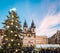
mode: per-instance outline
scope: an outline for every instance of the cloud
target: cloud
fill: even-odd
[[[51,12],[45,16],[40,25],[36,30],[37,35],[47,35],[49,37],[53,35],[55,32],[56,34],[57,28],[51,28],[53,27],[59,24],[60,24],[60,13],[55,14],[52,12]],[[51,14],[50,15],[50,13],[51,13]]]
[[[16,11],[16,8],[12,8],[11,10],[10,8],[10,13],[12,11]]]

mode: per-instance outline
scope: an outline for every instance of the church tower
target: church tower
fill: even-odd
[[[32,21],[30,29],[27,25],[26,19],[23,26],[23,33],[24,37],[23,42],[24,46],[28,46],[26,45],[31,46],[32,45],[33,47],[36,43],[36,39],[35,30],[35,26],[33,21]]]
[[[31,27],[31,31],[34,36],[35,36],[35,28],[36,28],[33,20],[32,19]]]
[[[26,33],[28,28],[27,24],[26,19],[23,26],[24,33],[25,31]]]

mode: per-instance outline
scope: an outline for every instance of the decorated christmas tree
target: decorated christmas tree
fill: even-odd
[[[21,26],[21,22],[19,21],[19,17],[18,17],[16,12],[12,10],[13,11],[9,12],[9,16],[7,16],[7,20],[5,20],[3,24],[4,24],[4,30],[3,39],[2,44],[3,42],[2,47],[4,51],[4,52],[8,52],[7,51],[12,53],[12,51],[15,52],[20,51],[22,47],[22,35],[21,31],[22,33]]]

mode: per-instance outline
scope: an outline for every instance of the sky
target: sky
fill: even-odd
[[[36,27],[35,32],[36,30],[36,35],[40,36],[44,36],[42,35],[50,37],[54,34],[55,34],[57,30],[60,30],[60,0],[0,0],[0,28],[4,28],[3,27],[2,21],[3,23],[5,19],[6,21],[6,17],[8,14],[9,16],[8,11],[12,10],[10,9],[16,10],[17,13],[19,17],[19,19],[21,22],[23,28],[23,24],[26,18],[26,20],[28,25],[30,28],[32,20],[34,20],[35,25]]]

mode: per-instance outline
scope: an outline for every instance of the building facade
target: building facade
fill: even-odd
[[[48,43],[51,44],[60,44],[60,31],[58,29],[57,31],[54,35],[49,38],[48,39]]]
[[[30,45],[34,46],[32,45],[43,44],[48,44],[48,40],[47,36],[37,36],[35,32],[35,27],[36,27],[33,21],[32,20],[31,26],[32,27],[28,28],[26,20],[25,21],[23,27],[23,34],[24,38],[23,41],[23,46],[32,46]]]
[[[23,35],[24,39],[23,40],[23,45],[26,46],[35,45],[36,43],[36,39],[35,41],[36,36],[35,31],[35,26],[33,20],[31,26],[32,27],[28,28],[26,20],[25,21],[23,27]]]
[[[48,44],[48,37],[46,36],[36,36],[36,45],[43,44]]]

